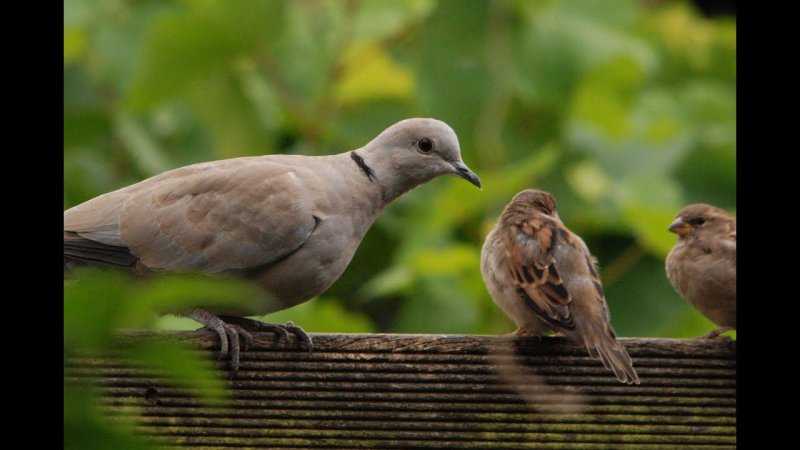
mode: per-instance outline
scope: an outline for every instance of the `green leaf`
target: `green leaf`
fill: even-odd
[[[73,277],[64,280],[64,335],[65,347],[69,347],[85,349],[90,351],[105,348],[112,332],[116,326],[127,299],[126,285],[132,282],[130,277],[117,272],[101,271],[90,269],[80,269],[75,272]]]
[[[441,0],[432,15],[420,25],[420,37],[416,46],[415,79],[417,83],[417,99],[427,116],[438,118],[445,121],[458,132],[462,148],[470,148],[473,144],[474,120],[479,116],[489,91],[489,78],[485,59],[486,51],[482,43],[486,32],[488,3],[481,0]]]
[[[247,97],[247,91],[241,74],[239,70],[233,74],[222,73],[210,74],[205,78],[196,80],[185,95],[195,111],[200,115],[211,133],[216,154],[216,160],[243,156],[254,156],[273,152],[273,145],[259,120],[259,110],[254,107],[252,99]],[[226,114],[219,114],[223,110]]]
[[[622,218],[631,229],[639,242],[646,249],[654,254],[663,258],[668,254],[675,242],[675,236],[667,231],[667,227],[674,219],[676,213],[681,207],[681,194],[676,182],[670,179],[655,176],[628,179],[618,185],[615,200],[622,214]]]
[[[644,73],[638,64],[630,57],[618,57],[598,67],[584,78],[575,97],[572,113],[572,119],[578,122],[589,124],[598,128],[603,134],[616,141],[629,134],[631,130],[629,119],[631,104],[644,80]]]
[[[301,2],[286,2],[285,26],[282,36],[275,44],[274,59],[258,59],[271,81],[276,83],[276,88],[284,93],[284,106],[291,114],[294,121],[314,124],[319,119],[317,106],[326,101],[337,69],[335,65],[342,50],[346,46],[349,28],[345,27],[348,19],[353,18],[353,11],[347,10],[354,4],[342,2],[318,2],[313,4]]]
[[[652,256],[646,255],[633,267],[622,275],[615,283],[604,286],[611,317],[611,322],[619,336],[661,337],[676,336],[670,332],[681,326],[682,314],[685,304],[677,295],[670,285],[665,273],[664,260]],[[686,327],[686,332],[700,331],[699,329]]]
[[[376,42],[355,42],[349,49],[345,51],[341,62],[342,74],[333,89],[336,99],[343,105],[354,104],[379,99],[395,98],[400,99],[409,99],[414,88],[413,78],[407,69],[393,61],[389,55]]]
[[[156,377],[163,377],[176,386],[186,389],[208,407],[223,407],[228,405],[231,399],[226,385],[216,372],[214,364],[208,357],[192,350],[190,346],[165,339],[151,340],[137,342],[132,346],[124,349],[125,357],[140,366],[155,371]]]
[[[290,321],[300,326],[306,331],[332,333],[342,332],[353,333],[364,333],[375,332],[376,328],[368,316],[359,311],[353,310],[346,310],[337,302],[329,298],[319,297],[288,309],[257,318],[257,319],[271,323],[282,323]]]
[[[255,2],[243,0],[222,1],[199,1],[183,2],[182,9],[163,13],[153,26],[145,45],[144,55],[128,94],[131,105],[141,108],[163,101],[181,93],[196,80],[205,78],[221,71],[230,71],[237,59],[268,48],[280,34],[282,28],[285,2]]]
[[[473,246],[456,244],[440,249],[427,249],[417,252],[412,258],[411,263],[414,270],[427,276],[454,275],[459,275],[464,274],[467,270],[475,267],[475,262],[480,260],[480,251]]]
[[[87,38],[85,32],[79,28],[73,28],[71,29],[65,29],[64,34],[64,64],[65,66],[81,58],[82,57],[87,45]]]
[[[271,132],[276,132],[283,121],[283,114],[278,95],[275,89],[258,69],[255,64],[250,64],[244,63],[240,66],[239,73],[239,77],[244,95],[250,102],[260,123],[261,127]]]
[[[596,161],[591,160],[587,160],[573,165],[567,169],[566,178],[571,187],[586,200],[595,201],[605,197],[610,192],[614,185],[614,180],[609,177],[602,169]]]
[[[356,17],[355,34],[358,39],[380,39],[397,34],[412,26],[414,22],[427,17],[436,7],[436,0],[402,0],[389,2],[382,0],[361,0]]]
[[[122,327],[135,328],[149,326],[153,323],[156,313],[172,313],[194,308],[231,311],[276,308],[270,304],[274,301],[265,292],[252,283],[243,280],[230,278],[215,278],[197,275],[182,274],[180,275],[162,275],[139,283],[131,289],[124,313]]]
[[[191,318],[169,314],[163,314],[157,319],[153,325],[153,328],[165,330],[176,330],[189,331],[196,330],[204,326]]]
[[[392,328],[393,332],[412,333],[466,333],[478,326],[479,318],[478,300],[472,298],[455,278],[436,276],[422,278],[407,297]]]
[[[64,0],[64,25],[65,29],[77,27],[84,25],[88,22],[92,14],[92,2],[88,0]]]
[[[653,174],[665,175],[676,167],[691,150],[692,138],[675,93],[661,90],[632,91],[621,86],[621,79],[614,77],[608,78],[600,77],[601,83],[609,82],[601,88],[587,84],[581,92],[591,92],[584,98],[578,97],[568,129],[568,141],[578,150],[594,157],[611,176],[622,178],[645,172]],[[612,71],[619,69],[616,63],[602,69]],[[601,108],[592,105],[607,104]]]
[[[144,127],[133,117],[129,115],[122,115],[117,119],[116,126],[116,134],[125,146],[126,150],[131,154],[132,159],[139,167],[142,172],[148,176],[152,176],[170,169],[172,165],[156,142]]]
[[[127,417],[117,417],[111,421],[106,412],[99,411],[98,394],[88,387],[67,384],[64,390],[64,450],[102,450],[109,449],[134,450],[151,450],[157,447],[150,442],[145,441],[142,436],[134,433],[134,424]]]
[[[399,293],[407,289],[415,281],[414,272],[404,265],[397,264],[379,274],[364,284],[362,290],[367,297],[374,298]]]
[[[672,321],[664,321],[657,326],[658,336],[670,336],[678,338],[696,338],[706,334],[719,327],[712,322],[696,309],[676,294],[675,295],[678,299],[672,301],[677,301],[682,302],[681,306],[677,307],[676,320]],[[727,332],[722,336],[729,336],[736,339],[736,330],[731,332]]]
[[[241,280],[212,278],[198,275],[162,275],[142,280],[118,271],[81,268],[66,278],[64,291],[65,345],[77,348],[98,349],[106,347],[113,331],[125,328],[148,328],[153,326],[159,314],[182,311],[195,308],[207,308],[233,311],[271,308],[269,298],[264,291],[252,284]]]
[[[568,102],[576,85],[580,82],[585,71],[619,57],[631,58],[644,73],[654,73],[658,66],[657,55],[647,42],[637,37],[633,31],[637,13],[630,1],[620,0],[612,6],[603,2],[581,1],[535,2],[538,4],[522,10],[524,21],[517,32],[515,43],[515,86],[518,93],[526,101],[559,109]]]

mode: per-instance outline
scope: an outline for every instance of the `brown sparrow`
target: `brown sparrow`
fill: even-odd
[[[487,237],[482,250],[481,270],[484,281],[494,301],[517,325],[516,335],[538,334],[548,330],[553,330],[584,346],[592,357],[601,360],[605,367],[611,370],[621,382],[639,384],[639,379],[626,350],[616,339],[615,332],[610,324],[610,316],[594,260],[583,240],[565,227],[557,213],[555,200],[551,194],[537,190],[524,190],[516,195],[504,210],[497,224]]]
[[[729,213],[719,208],[705,204],[693,204],[682,209],[668,230],[678,235],[677,242],[666,258],[666,273],[672,285],[679,294],[719,327],[703,337],[714,338],[720,334],[736,327],[736,221]]]

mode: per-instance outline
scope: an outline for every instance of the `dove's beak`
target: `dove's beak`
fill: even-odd
[[[687,234],[691,230],[691,226],[687,223],[680,217],[679,217],[668,227],[668,231],[675,233],[679,236],[683,236]]]
[[[453,161],[451,163],[455,170],[454,174],[468,181],[479,188],[483,187],[478,176],[472,171],[461,161]]]

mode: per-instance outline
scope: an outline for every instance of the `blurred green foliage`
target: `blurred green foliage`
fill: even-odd
[[[459,135],[464,159],[484,180],[483,192],[456,178],[437,179],[399,198],[375,223],[343,277],[319,299],[265,319],[293,321],[311,331],[371,331],[449,333],[506,333],[514,326],[491,301],[479,275],[480,246],[504,205],[519,191],[533,186],[555,194],[564,223],[584,238],[599,260],[614,325],[621,336],[693,337],[711,330],[712,325],[677,296],[664,275],[663,260],[676,238],[665,230],[682,205],[702,201],[735,210],[736,24],[732,18],[702,18],[688,3],[621,0],[502,1],[464,0],[243,1],[65,0],[64,45],[65,208],[171,168],[214,159],[275,153],[330,154],[360,147],[389,125],[408,116],[436,117],[449,123]],[[195,328],[196,323],[168,316],[159,322],[164,327]]]
[[[93,358],[111,355],[131,362],[140,368],[150,370],[155,376],[184,389],[209,406],[226,406],[229,399],[225,384],[218,376],[212,361],[194,352],[180,342],[165,340],[140,341],[123,345],[113,339],[111,334],[116,330],[154,327],[161,312],[190,309],[200,301],[209,306],[247,306],[249,302],[263,300],[264,295],[258,288],[239,280],[217,279],[195,276],[168,276],[144,280],[134,279],[134,275],[82,267],[65,277],[64,294],[64,351],[65,363],[72,358]],[[89,384],[86,375],[72,374],[65,377],[64,418],[64,448],[77,450],[96,449],[151,449],[153,444],[130,432],[133,422],[130,415],[109,417],[97,401],[96,387]]]

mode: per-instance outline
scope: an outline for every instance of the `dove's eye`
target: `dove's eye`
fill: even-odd
[[[424,153],[428,153],[432,151],[434,147],[434,144],[432,140],[428,138],[422,138],[417,141],[416,145],[420,152]]]

